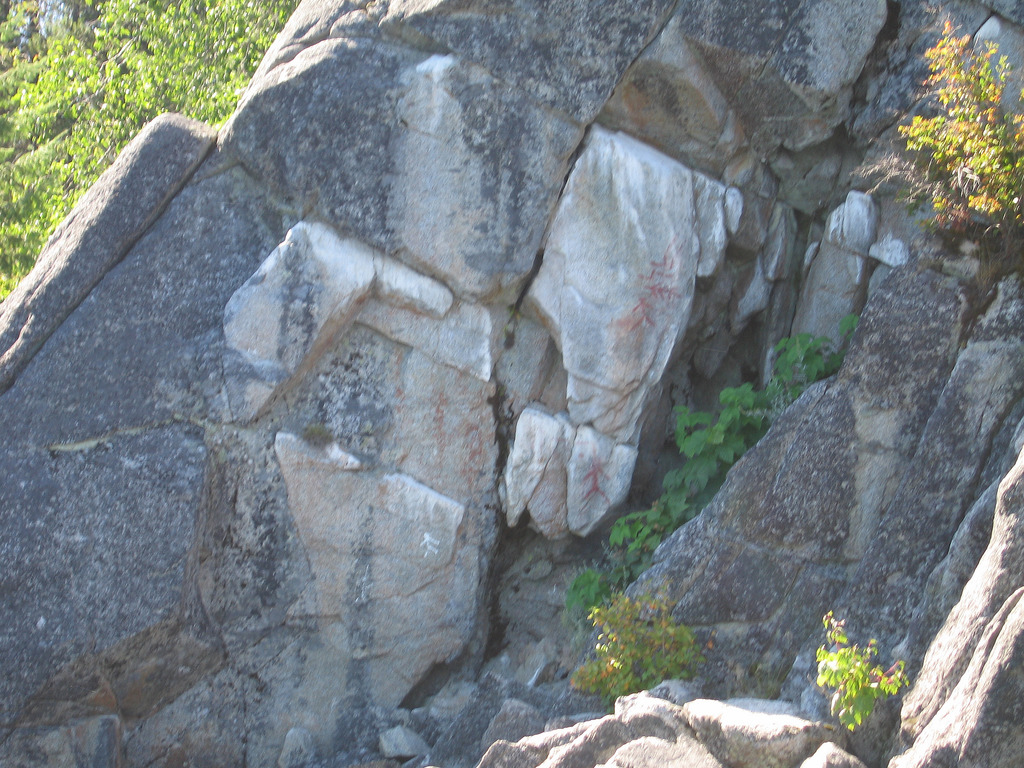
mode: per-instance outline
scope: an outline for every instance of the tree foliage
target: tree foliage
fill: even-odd
[[[175,111],[215,125],[229,116],[254,69],[298,0],[87,0],[83,2],[49,2],[22,0],[11,2],[0,27],[0,297],[4,296],[30,267],[47,237],[79,198],[145,123],[164,112]]]
[[[931,74],[927,84],[932,88],[939,107],[938,114],[930,117],[915,116],[910,124],[899,129],[906,140],[908,149],[916,153],[924,180],[923,188],[934,209],[937,225],[963,234],[981,233],[995,236],[1003,255],[1019,246],[1024,215],[1024,118],[1005,109],[1004,95],[1009,67],[1005,57],[997,58],[997,47],[989,43],[981,53],[972,50],[970,36],[956,37],[948,21],[943,36],[927,53]]]
[[[864,649],[855,644],[850,645],[845,629],[845,622],[837,620],[830,611],[823,619],[827,638],[827,645],[820,647],[815,655],[818,665],[817,686],[834,690],[830,699],[831,712],[851,731],[860,725],[872,712],[876,702],[897,694],[903,688],[909,686],[909,680],[905,672],[905,661],[899,660],[886,670],[873,662],[878,654],[877,642],[872,638]]]

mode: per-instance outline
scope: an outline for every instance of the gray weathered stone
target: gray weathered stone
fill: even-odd
[[[626,131],[671,156],[697,169],[720,174],[728,162],[739,150],[745,137],[737,115],[711,75],[706,70],[699,55],[685,36],[682,15],[676,14],[627,71],[601,115],[601,121],[614,128]]]
[[[921,437],[921,443],[876,534],[868,546],[843,604],[850,606],[850,630],[859,626],[890,648],[903,635],[930,573],[947,552],[956,532],[973,501],[986,456],[1005,418],[1024,392],[1024,346],[1020,332],[1024,327],[1024,300],[1019,283],[1011,280],[1002,282],[995,301],[976,325],[937,401]],[[908,649],[909,653],[918,655],[924,649]]]
[[[859,313],[866,298],[868,272],[866,256],[876,237],[878,225],[878,212],[870,196],[856,192],[850,192],[845,203],[832,212],[827,221],[825,236],[812,261],[793,323],[793,333],[805,333],[839,339],[839,322],[847,315]]]
[[[32,271],[0,305],[0,392],[6,390],[40,347],[100,281],[105,274],[121,260],[162,213],[171,199],[180,191],[209,152],[215,140],[215,132],[203,124],[177,115],[162,115],[147,125],[92,187],[47,242]]]
[[[317,212],[342,233],[351,233],[429,275],[441,278],[459,295],[475,298],[513,292],[530,271],[570,156],[581,136],[580,127],[536,105],[521,91],[507,88],[482,69],[451,57],[418,55],[398,46],[367,38],[323,40],[257,77],[225,131],[222,145],[263,181],[299,200],[306,210]]]
[[[277,763],[277,768],[309,768],[316,758],[316,749],[312,736],[309,731],[303,728],[292,728],[287,733],[282,751]]]
[[[761,659],[769,678],[775,665],[787,670],[805,637],[820,632],[821,615],[833,608],[845,584],[850,563],[862,561],[907,472],[928,419],[953,366],[966,307],[959,289],[932,274],[908,275],[891,281],[866,310],[845,364],[835,380],[815,385],[773,425],[767,436],[732,468],[721,491],[700,516],[671,536],[656,552],[654,565],[633,589],[666,590],[677,620],[718,631],[705,673],[710,691],[726,692],[749,674],[753,658]],[[905,374],[897,380],[885,373],[897,367]]]
[[[658,766],[665,768],[722,768],[722,764],[697,740],[681,734],[676,741],[672,741],[646,736],[631,741],[619,748],[605,764],[610,768],[651,768]]]
[[[429,746],[418,733],[405,726],[397,726],[381,733],[379,741],[380,753],[386,758],[408,759],[413,757],[426,755],[429,751]]]
[[[44,682],[82,654],[118,653],[117,645],[159,623],[181,617],[182,604],[194,599],[185,580],[198,506],[206,484],[207,454],[200,435],[191,427],[169,426],[132,434],[104,436],[91,444],[71,445],[50,455],[44,450],[2,452],[0,463],[18,481],[6,484],[0,494],[3,537],[0,548],[5,564],[5,586],[0,601],[4,621],[0,636],[0,652],[6,660],[6,672],[0,679],[0,724],[13,725],[28,699]],[[79,695],[71,685],[57,687],[39,713],[41,718]],[[131,526],[109,520],[110,509],[134,516]],[[145,649],[139,647],[125,663],[131,666],[145,661]],[[91,668],[69,673],[72,680],[92,674]]]
[[[506,700],[499,711],[491,721],[481,740],[481,749],[484,753],[497,740],[516,741],[524,737],[539,733],[544,730],[544,717],[535,707],[516,699],[512,698]]]
[[[791,149],[801,149],[826,139],[848,113],[851,86],[859,75],[887,16],[884,0],[853,4],[832,0],[728,3],[685,0],[674,10],[682,35],[694,46],[705,68],[738,115],[740,124],[750,144],[761,154],[782,144]]]
[[[596,6],[584,0],[512,0],[497,13],[485,2],[454,2],[450,0],[399,0],[389,3],[383,26],[409,29],[446,49],[491,71],[497,78],[521,89],[532,98],[567,113],[583,124],[589,123],[600,110],[627,67],[650,40],[673,5],[667,0],[642,0],[638,2],[610,2]]]
[[[498,332],[491,313],[487,308],[475,303],[455,303],[441,320],[379,300],[371,300],[365,304],[357,318],[358,322],[369,327],[398,342],[415,347],[436,361],[486,382],[492,379]]]
[[[50,768],[78,768],[83,765],[92,768],[118,768],[122,767],[121,752],[122,725],[119,718],[113,714],[100,717],[75,721],[62,726],[17,730],[12,737],[0,743],[0,763],[7,768],[37,768],[44,765]]]
[[[1019,0],[992,0],[985,4],[1004,17],[1019,25],[1024,25],[1024,3]]]

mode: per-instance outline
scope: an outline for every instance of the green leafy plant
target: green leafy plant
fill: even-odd
[[[0,3],[0,300],[28,272],[46,239],[80,197],[145,123],[163,112],[175,111],[215,125],[227,118],[235,108],[242,90],[298,0],[97,0],[43,4],[34,0]]]
[[[835,373],[841,365],[849,339],[856,327],[857,318],[851,315],[841,322],[839,344],[827,338],[803,334],[781,340],[775,347],[774,374],[764,389],[757,392],[751,383],[722,390],[718,415],[679,406],[675,410],[675,442],[685,461],[679,468],[669,472],[663,481],[664,493],[649,509],[632,512],[618,519],[610,530],[608,551],[609,569],[588,568],[570,585],[566,598],[566,609],[578,613],[602,602],[615,590],[622,590],[650,566],[654,551],[667,536],[698,514],[722,484],[728,471],[739,458],[763,436],[774,419],[812,383]]]
[[[599,694],[610,709],[617,697],[649,688],[667,678],[690,678],[703,658],[692,631],[672,618],[670,608],[663,599],[647,595],[634,599],[620,592],[611,596],[607,603],[593,608],[588,616],[600,633],[593,658],[579,667],[571,678],[573,686],[582,691]]]
[[[962,234],[980,234],[980,240],[995,239],[1000,255],[1006,256],[1020,245],[1024,214],[1024,117],[1005,111],[1003,101],[1009,67],[1005,56],[996,59],[997,47],[990,42],[980,54],[972,50],[970,36],[956,37],[948,21],[943,36],[927,53],[931,75],[926,84],[934,90],[940,113],[932,117],[915,116],[910,124],[898,128],[909,149],[916,153],[918,169],[924,179],[910,195],[916,199],[928,198],[935,211],[935,221],[941,227]]]
[[[905,662],[898,661],[886,670],[872,661],[878,656],[877,642],[872,638],[865,648],[849,644],[843,621],[836,620],[831,611],[823,619],[828,645],[819,648],[816,655],[818,666],[817,686],[834,690],[830,700],[832,714],[838,717],[841,723],[852,731],[870,715],[877,701],[896,694],[910,683],[904,671]]]

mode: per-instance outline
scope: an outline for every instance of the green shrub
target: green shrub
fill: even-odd
[[[720,488],[728,471],[739,458],[763,436],[774,419],[812,383],[835,373],[841,365],[848,341],[856,326],[857,318],[849,315],[840,325],[841,339],[837,345],[827,338],[803,334],[782,340],[775,348],[774,374],[765,388],[757,392],[750,383],[723,390],[720,396],[721,408],[717,415],[694,411],[685,406],[676,407],[675,442],[686,462],[665,476],[663,495],[648,509],[630,513],[616,521],[609,534],[608,570],[588,569],[580,574],[569,587],[566,598],[567,612],[581,613],[605,600],[615,590],[622,590],[650,566],[654,551],[666,537],[695,516]]]
[[[818,667],[817,686],[834,689],[830,702],[832,715],[838,716],[841,723],[852,731],[870,715],[877,701],[898,693],[901,688],[910,685],[904,670],[904,661],[898,661],[886,670],[872,662],[878,653],[876,640],[871,639],[865,648],[850,644],[846,635],[843,621],[837,621],[830,611],[823,619],[829,647],[823,646],[818,649],[816,656]]]
[[[607,603],[593,608],[588,617],[600,631],[594,658],[581,665],[572,676],[572,685],[581,691],[599,694],[610,709],[618,697],[649,688],[668,678],[690,678],[703,658],[692,631],[672,618],[669,607],[663,599],[647,596],[633,599],[620,592],[611,596]]]
[[[976,236],[983,241],[994,239],[997,251],[987,248],[992,255],[1020,257],[1012,251],[1021,245],[1021,229],[1024,224],[1024,118],[1005,111],[1002,105],[1009,67],[1004,56],[995,61],[996,47],[990,42],[982,54],[971,50],[970,36],[956,37],[947,21],[943,37],[926,53],[932,75],[926,83],[933,88],[940,108],[939,114],[931,117],[915,116],[909,125],[898,128],[909,149],[914,152],[923,181],[912,196],[930,199],[938,226],[957,233]]]

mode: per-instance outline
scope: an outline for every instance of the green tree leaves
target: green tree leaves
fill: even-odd
[[[283,26],[298,0],[98,0],[52,3],[42,10],[38,2],[23,0],[14,3],[0,30],[0,148],[0,297],[4,296],[30,267],[47,237],[85,191],[144,124],[163,112],[176,111],[215,125],[230,116],[246,83],[279,29]]]
[[[948,21],[943,36],[926,54],[932,74],[928,81],[940,108],[939,114],[931,117],[915,116],[910,124],[899,128],[909,150],[916,152],[923,184],[940,226],[958,232],[990,228],[997,237],[1004,256],[1020,258],[1013,250],[1020,244],[1024,215],[1024,117],[1005,112],[1002,103],[1009,68],[1005,56],[995,61],[996,47],[990,43],[983,55],[971,51],[969,36],[955,37]]]
[[[878,655],[877,643],[873,638],[865,648],[849,644],[843,621],[838,621],[830,611],[823,619],[828,645],[819,648],[816,655],[818,666],[817,686],[834,689],[830,700],[831,712],[851,731],[861,724],[872,712],[877,701],[896,694],[910,683],[904,671],[905,664],[901,659],[886,670],[872,662]]]

